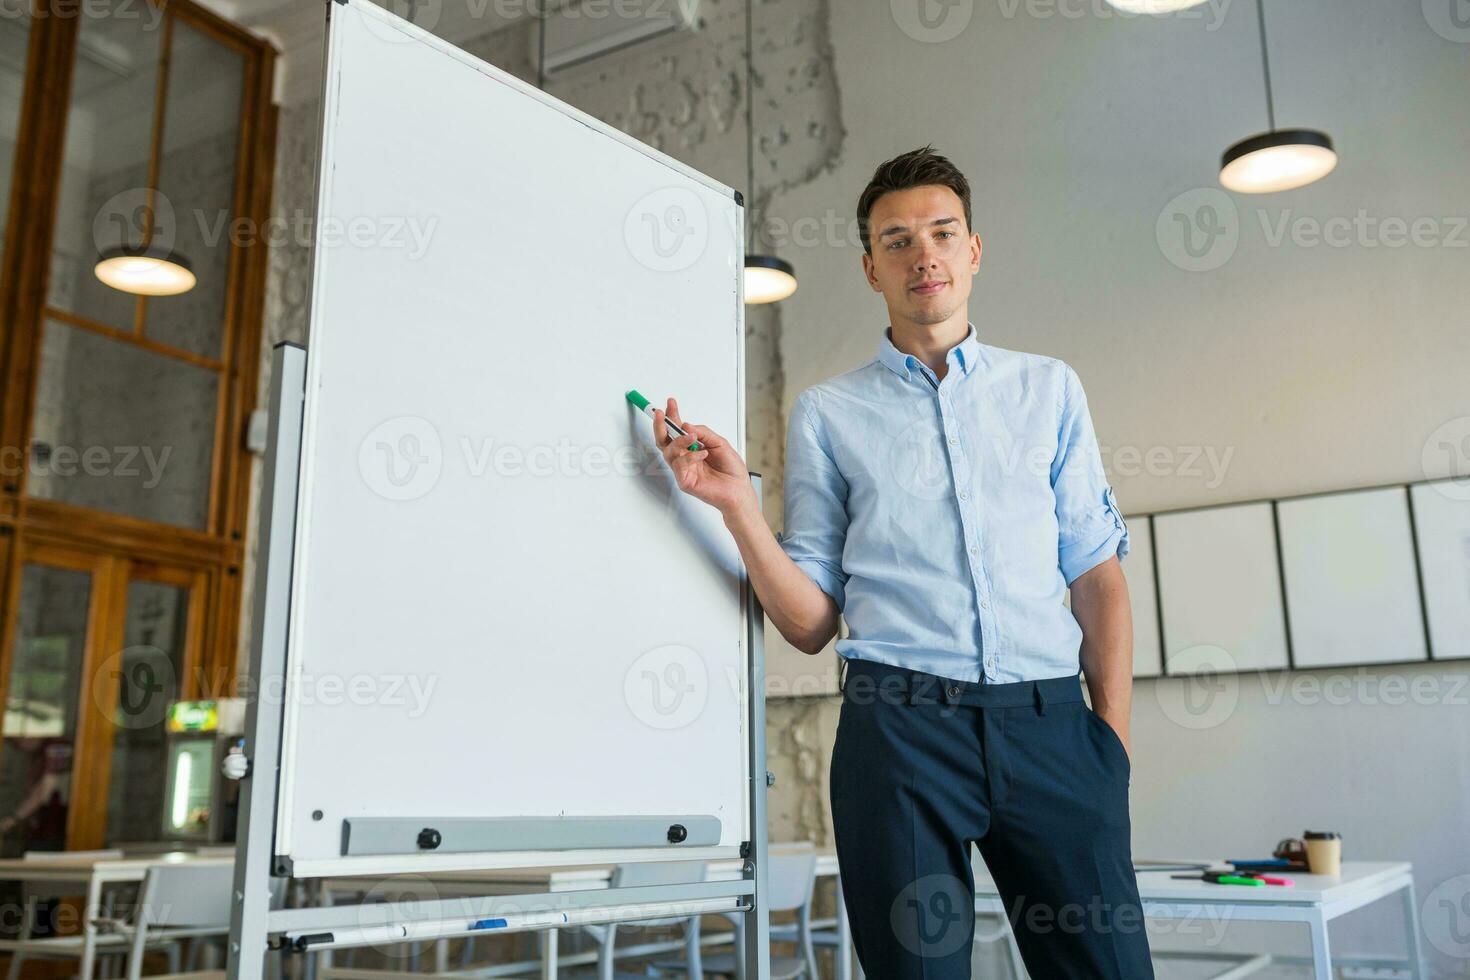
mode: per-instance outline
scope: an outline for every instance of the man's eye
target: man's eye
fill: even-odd
[[[906,244],[906,241],[902,240],[895,240],[889,244],[888,248],[891,250],[902,246]]]
[[[944,238],[949,238],[954,237],[954,233],[946,231],[939,233],[939,237]]]

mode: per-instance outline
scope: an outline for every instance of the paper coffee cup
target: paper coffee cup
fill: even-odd
[[[1335,876],[1340,874],[1341,864],[1341,835],[1336,832],[1318,832],[1308,831],[1303,835],[1305,844],[1309,869],[1312,874],[1330,875]]]

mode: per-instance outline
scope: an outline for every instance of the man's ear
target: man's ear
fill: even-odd
[[[875,266],[871,255],[865,251],[861,258],[864,275],[873,292],[881,292],[881,288],[877,282],[875,275]]]
[[[983,243],[980,237],[977,233],[972,233],[971,238],[971,274],[977,273],[980,266],[983,248]]]

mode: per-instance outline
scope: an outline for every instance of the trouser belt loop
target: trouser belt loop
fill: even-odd
[[[1036,711],[1038,715],[1045,715],[1046,700],[1043,687],[1040,683],[1034,683],[1033,686]]]

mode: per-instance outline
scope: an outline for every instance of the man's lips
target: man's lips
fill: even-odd
[[[925,296],[932,295],[943,289],[948,284],[944,281],[939,281],[935,280],[921,283],[911,288],[912,291]]]

